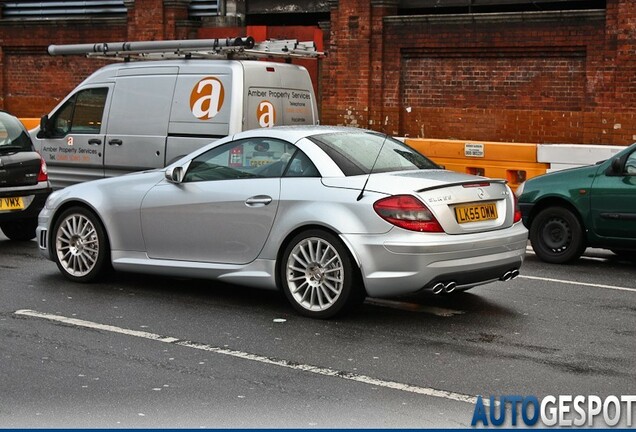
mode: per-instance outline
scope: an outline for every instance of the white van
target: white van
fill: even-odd
[[[182,59],[118,62],[101,68],[86,79],[41,121],[40,127],[31,131],[34,144],[47,163],[53,188],[61,188],[75,183],[147,169],[160,168],[213,140],[245,130],[280,125],[304,125],[318,124],[317,104],[309,74],[305,68],[291,64],[253,60]]]

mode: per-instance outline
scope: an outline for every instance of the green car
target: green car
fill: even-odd
[[[535,253],[541,260],[551,263],[566,263],[578,259],[588,247],[604,248],[631,259],[636,257],[636,142],[608,160],[593,165],[565,170],[547,174],[530,179],[518,187],[517,194],[524,224],[530,231],[529,237]]]

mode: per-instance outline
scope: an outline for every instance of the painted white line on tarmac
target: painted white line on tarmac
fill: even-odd
[[[519,275],[518,278],[521,278],[535,280],[573,285],[577,285],[597,288],[610,289],[615,290],[632,292],[636,292],[636,288],[623,287],[610,285],[598,284],[567,280],[558,279],[533,276],[523,275]]]
[[[87,328],[116,333],[156,341],[233,357],[310,373],[342,379],[375,386],[411,393],[473,404],[477,403],[477,397],[453,392],[418,386],[392,381],[388,381],[363,375],[305,364],[300,364],[290,361],[224,348],[188,341],[147,332],[128,329],[63,316],[44,313],[31,310],[18,310],[13,314],[23,316],[43,319],[82,328]],[[489,405],[489,399],[483,398],[484,405]]]

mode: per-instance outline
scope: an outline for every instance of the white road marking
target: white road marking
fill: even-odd
[[[456,315],[464,314],[464,311],[444,308],[432,306],[428,306],[415,303],[404,302],[391,300],[371,298],[366,298],[365,303],[378,306],[413,312],[420,312],[429,313],[437,316],[446,317],[450,317]]]
[[[549,282],[553,282],[574,285],[580,285],[598,288],[610,289],[623,291],[636,292],[636,288],[624,287],[601,284],[598,284],[582,282],[566,280],[552,278],[548,278],[532,276],[522,274],[517,277],[521,278],[539,280]],[[607,258],[596,257],[582,256],[580,259],[601,261],[606,262]],[[529,245],[526,250],[530,254],[536,255]]]
[[[573,285],[578,285],[599,288],[618,290],[623,291],[636,292],[636,288],[623,287],[617,286],[589,283],[576,281],[566,280],[533,276],[523,275],[524,274],[517,276],[520,278],[535,280]]]
[[[305,364],[301,364],[286,360],[278,359],[250,353],[193,342],[172,337],[168,337],[152,333],[134,330],[72,318],[29,310],[17,310],[14,315],[38,318],[83,328],[87,328],[126,335],[215,353],[290,369],[322,375],[400,391],[473,404],[477,403],[477,397],[463,394],[380,379],[358,374]],[[489,399],[483,399],[484,405],[489,405]]]

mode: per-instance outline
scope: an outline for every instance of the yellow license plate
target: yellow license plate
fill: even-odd
[[[13,197],[9,198],[0,198],[0,211],[9,210],[20,210],[24,209],[24,205],[22,197]]]
[[[491,202],[489,203],[476,203],[456,206],[454,210],[458,223],[475,222],[498,219],[496,204],[497,203]]]

